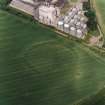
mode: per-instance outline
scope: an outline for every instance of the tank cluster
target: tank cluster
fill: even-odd
[[[60,17],[57,23],[57,28],[62,31],[69,34],[79,38],[84,38],[84,37],[87,33],[87,26],[86,21],[87,23],[87,19],[84,15],[84,12],[80,7],[76,6],[72,8],[65,14],[65,15]]]

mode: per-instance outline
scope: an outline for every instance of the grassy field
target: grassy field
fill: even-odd
[[[78,103],[77,105],[105,105],[105,88],[104,88],[101,90],[98,93],[92,96],[87,98],[87,99],[85,99]],[[75,104],[76,105],[76,104]]]
[[[102,11],[105,11],[105,7],[104,9],[105,5],[105,0],[96,0],[96,5],[99,12],[97,13],[99,13],[101,17],[100,21],[103,21],[100,23],[103,23],[104,27],[102,28],[105,28],[105,12]]]
[[[7,12],[0,10],[0,105],[70,105],[83,98],[93,94],[95,92],[99,91],[105,84],[105,60],[99,56],[95,54],[87,48],[77,42],[68,40],[60,37],[55,33],[49,29],[48,29],[37,23],[31,23],[26,20],[13,15]]]
[[[105,36],[105,11],[104,13],[105,9],[105,0],[93,0],[93,2],[97,12],[96,11],[98,19],[98,20],[102,29],[102,30],[104,33]],[[105,37],[104,36],[104,38],[105,38]]]

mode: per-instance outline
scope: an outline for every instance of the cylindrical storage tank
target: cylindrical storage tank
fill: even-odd
[[[86,29],[87,27],[87,25],[85,23],[83,26],[83,29]]]
[[[80,9],[77,5],[76,7],[77,11],[80,11]]]
[[[77,31],[77,37],[80,38],[83,36],[83,32],[79,29]]]
[[[72,27],[76,24],[73,23],[75,22],[74,19],[71,19],[70,23],[70,27],[71,25]]]
[[[72,12],[70,11],[68,15],[71,17],[72,17]]]
[[[58,29],[63,31],[64,26],[63,28],[63,26],[64,22],[62,21],[58,21]]]
[[[65,16],[64,21],[66,23],[70,22],[69,21],[69,16]]]
[[[75,14],[74,19],[78,19],[78,15],[76,15]]]
[[[69,24],[71,20],[73,18],[69,16],[69,22],[68,20]]]
[[[81,23],[79,22],[77,22],[76,27],[77,29],[81,28]]]
[[[69,14],[69,15],[72,19],[75,15],[75,12],[71,11]]]
[[[76,25],[78,21],[77,19],[74,19],[74,24]]]
[[[75,8],[73,8],[72,11],[73,13],[77,13],[79,11]]]
[[[84,26],[84,23],[81,23],[81,28],[85,27]]]
[[[64,18],[64,22],[66,20],[68,20],[68,16],[65,16]]]
[[[80,21],[81,20],[81,16],[78,15],[78,21]]]
[[[87,32],[87,25],[85,23],[83,26],[83,31],[85,35]]]
[[[75,27],[71,27],[70,30],[70,34],[74,36],[76,35],[76,28]]]
[[[87,20],[83,17],[79,20],[83,23],[87,22],[85,21]]]
[[[70,29],[68,28],[70,27],[69,24],[64,24],[64,31],[67,33],[69,33]]]

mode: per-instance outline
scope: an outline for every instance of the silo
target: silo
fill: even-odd
[[[75,12],[71,11],[69,13],[69,17],[73,18],[75,14]]]
[[[74,23],[75,27],[78,21],[77,19],[74,19]]]
[[[69,16],[69,20],[68,22],[69,24],[72,18]]]
[[[81,16],[78,15],[78,21],[80,21],[81,17]]]
[[[80,38],[83,36],[83,32],[79,29],[77,31],[77,37]]]
[[[76,14],[78,11],[75,7],[74,9],[73,7],[72,12]]]
[[[68,19],[68,18],[67,14],[64,18],[64,21]]]
[[[87,27],[87,25],[85,23],[83,26],[83,29],[86,29]]]
[[[85,23],[83,26],[83,33],[86,34],[87,32],[87,25]]]
[[[80,11],[80,9],[77,5],[76,7],[77,11]]]
[[[85,21],[87,20],[83,17],[79,20],[83,23],[87,22]]]
[[[77,29],[81,28],[81,23],[79,22],[77,22],[76,27]]]
[[[84,26],[84,23],[81,23],[81,28],[85,27]]]
[[[63,28],[63,26],[64,22],[62,21],[58,21],[58,29],[62,31],[63,31],[64,26]]]
[[[74,19],[78,19],[78,15],[76,15],[75,14]]]
[[[74,24],[76,25],[78,21],[78,15],[75,15],[74,18]]]
[[[68,14],[70,17],[72,14],[71,10]]]
[[[70,24],[70,26],[74,27],[75,26],[74,21],[75,23],[74,19],[71,19]]]
[[[70,34],[74,36],[76,35],[76,28],[75,27],[71,27],[70,30]]]
[[[70,31],[69,26],[70,28],[69,24],[64,24],[64,32],[69,33]]]
[[[69,16],[65,16],[64,21],[66,23],[70,22],[69,21]]]

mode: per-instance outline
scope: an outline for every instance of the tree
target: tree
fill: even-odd
[[[85,13],[85,14],[88,18],[88,22],[87,23],[88,27],[92,30],[95,30],[97,27],[96,15],[94,11],[90,9],[86,12]]]

